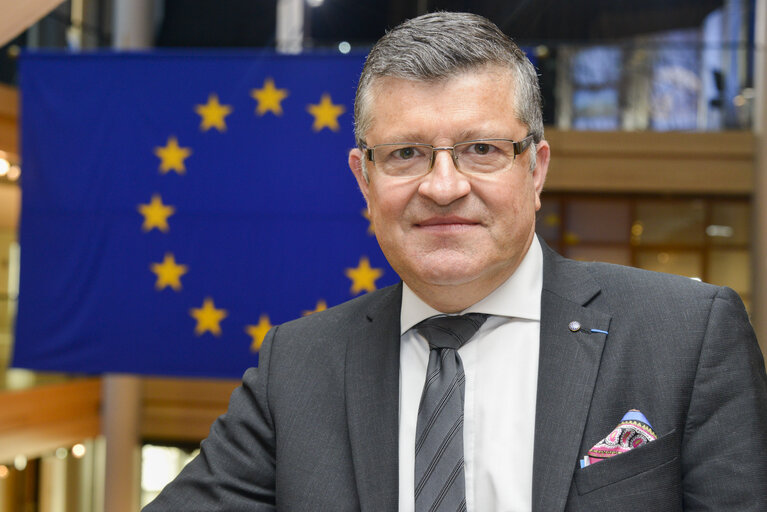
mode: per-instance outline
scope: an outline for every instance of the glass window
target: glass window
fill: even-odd
[[[708,260],[707,281],[713,284],[731,287],[740,294],[746,294],[750,293],[750,282],[751,278],[750,259],[750,255],[748,250],[710,250]]]
[[[733,288],[740,294],[747,308],[751,300],[750,237],[750,222],[751,208],[748,198],[698,198],[619,195],[597,196],[590,194],[567,194],[547,193],[538,220],[538,233],[545,232],[548,244],[566,257],[582,261],[599,261],[639,267],[650,270],[681,275]]]
[[[619,84],[622,66],[622,50],[616,46],[593,46],[575,49],[570,62],[571,95],[572,127],[577,130],[620,130],[620,101]]]
[[[141,507],[145,506],[160,494],[163,488],[175,478],[183,468],[187,464],[199,453],[199,449],[189,451],[170,446],[159,446],[147,444],[142,447],[141,453],[142,461],[141,486]]]
[[[568,202],[566,209],[565,226],[565,241],[570,244],[576,244],[584,242],[610,242],[629,243],[631,220],[629,203],[624,200],[574,200]]]
[[[677,130],[695,130],[698,126],[699,97],[701,88],[699,53],[700,31],[696,29],[685,29],[670,31],[652,38],[658,44],[655,54],[652,72],[651,107],[651,128],[658,131]]]
[[[629,246],[619,247],[572,246],[567,248],[565,255],[570,258],[581,261],[597,261],[618,264],[627,266],[631,265],[631,252]]]
[[[619,119],[618,91],[614,89],[604,89],[600,90],[578,90],[573,93],[573,129],[580,130],[615,131],[620,128]]]
[[[643,250],[637,252],[637,266],[647,270],[680,275],[698,279],[702,279],[703,272],[702,255],[700,251]]]
[[[748,245],[750,237],[750,206],[747,202],[724,201],[717,201],[712,204],[710,222],[706,227],[706,234],[710,243],[714,245],[734,245],[741,244]]]
[[[704,240],[704,229],[705,207],[704,201],[700,200],[683,201],[643,200],[637,202],[637,216],[632,231],[634,235],[634,242],[640,245],[655,245],[662,244],[675,246],[682,245],[695,245],[702,244]]]
[[[620,48],[616,46],[593,46],[580,49],[573,55],[571,71],[573,82],[580,87],[597,87],[617,83],[620,79],[621,72],[622,56]]]

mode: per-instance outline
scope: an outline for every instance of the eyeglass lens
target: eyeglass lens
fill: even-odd
[[[514,142],[506,140],[494,140],[492,141],[471,141],[457,144],[452,148],[434,148],[430,145],[420,144],[382,144],[373,148],[373,157],[376,167],[386,174],[393,176],[416,176],[426,174],[431,170],[436,151],[452,151],[455,164],[461,172],[484,174],[498,171],[513,165],[515,159]]]

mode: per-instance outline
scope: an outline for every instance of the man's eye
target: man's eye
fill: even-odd
[[[413,147],[406,147],[398,149],[394,152],[394,157],[396,158],[405,160],[410,159],[416,156],[416,149]]]
[[[472,146],[468,149],[472,152],[478,155],[486,155],[492,152],[496,149],[493,145],[485,143],[476,143],[471,145]]]

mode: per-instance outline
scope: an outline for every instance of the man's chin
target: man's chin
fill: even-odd
[[[440,248],[428,247],[402,254],[398,254],[396,258],[387,258],[394,269],[409,285],[416,283],[433,287],[461,286],[480,279],[495,267],[486,258],[480,259],[478,255],[462,247],[456,248]]]
[[[431,286],[444,286],[444,287],[464,285],[476,280],[479,276],[479,272],[471,270],[464,265],[457,264],[453,265],[439,265],[427,266],[425,263],[417,276],[420,281]]]

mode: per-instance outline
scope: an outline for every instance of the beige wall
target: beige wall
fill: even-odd
[[[18,137],[18,114],[19,96],[16,89],[5,85],[0,84],[0,150],[16,155],[19,153]]]
[[[24,454],[29,457],[38,456],[46,452],[51,452],[62,446],[68,446],[80,441],[98,436],[100,428],[100,396],[101,388],[100,379],[88,378],[64,383],[47,385],[25,390],[5,391],[0,394],[0,462],[12,460],[17,454]]]

